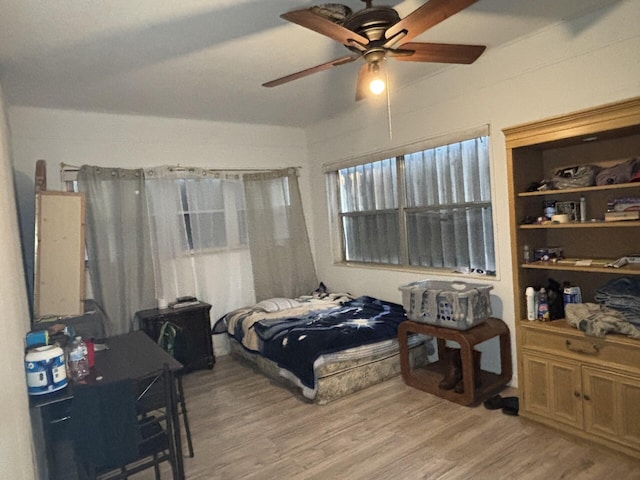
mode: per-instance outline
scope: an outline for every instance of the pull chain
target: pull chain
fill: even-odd
[[[387,113],[388,125],[389,139],[392,140],[392,132],[391,113],[390,90],[389,85],[388,68],[385,68],[386,93],[387,105]]]

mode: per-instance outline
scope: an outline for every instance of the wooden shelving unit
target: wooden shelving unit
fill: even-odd
[[[585,164],[607,167],[633,157],[640,157],[640,97],[629,100],[514,127],[504,130],[508,165],[511,246],[512,254],[520,401],[520,415],[637,457],[640,453],[640,411],[636,402],[640,395],[640,341],[610,333],[604,338],[589,337],[563,320],[544,322],[526,320],[525,288],[546,286],[549,277],[559,282],[568,281],[581,287],[584,302],[594,302],[596,289],[616,277],[637,277],[640,273],[640,265],[628,265],[621,268],[604,267],[607,262],[625,256],[640,253],[640,221],[605,222],[603,218],[610,197],[640,197],[640,183],[633,183],[528,192],[530,184],[548,177],[555,170]],[[548,201],[579,202],[581,196],[587,200],[587,222],[525,224],[524,220],[543,216],[543,203]],[[536,248],[561,247],[566,258],[560,261],[541,261],[524,263],[524,245],[533,253]],[[576,260],[592,260],[590,265],[576,264]]]
[[[565,229],[569,228],[573,229],[594,228],[605,228],[609,229],[616,228],[636,228],[640,226],[640,221],[620,221],[614,222],[596,221],[582,223],[574,222],[559,224],[561,223],[553,224],[554,223],[539,225],[535,224],[527,225],[520,225],[519,228],[523,230],[534,230],[557,229]]]
[[[632,182],[633,183],[627,183],[608,185],[583,187],[579,188],[571,188],[560,190],[552,190],[529,192],[521,192],[516,195],[519,197],[553,196],[568,195],[579,193],[591,193],[601,191],[609,191],[629,189],[637,189],[638,185]]]

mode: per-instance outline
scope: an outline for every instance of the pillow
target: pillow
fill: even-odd
[[[298,307],[302,305],[301,303],[293,299],[285,298],[273,298],[269,299],[263,300],[252,307],[257,310],[261,310],[267,313],[275,312],[286,309]]]

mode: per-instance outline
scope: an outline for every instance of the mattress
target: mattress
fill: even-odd
[[[255,305],[236,309],[223,317],[234,355],[251,361],[258,369],[272,378],[283,379],[300,391],[305,398],[321,404],[400,374],[399,348],[397,338],[397,330],[400,323],[408,319],[401,305],[368,296],[354,297],[345,293],[332,293],[319,296],[267,299]],[[432,350],[431,339],[422,335],[413,335],[410,340],[411,356],[416,365],[423,365]]]
[[[344,396],[397,376],[400,372],[399,348],[397,338],[323,355],[314,362],[315,388],[307,387],[289,371],[280,367],[274,362],[255,352],[249,350],[237,341],[234,337],[230,335],[231,356],[248,361],[262,373],[294,389],[308,400],[320,405],[328,403]],[[417,367],[427,364],[429,355],[433,354],[434,348],[431,338],[423,335],[413,335],[408,339],[411,365]]]

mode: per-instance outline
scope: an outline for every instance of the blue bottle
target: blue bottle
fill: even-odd
[[[537,316],[538,320],[543,321],[549,321],[550,317],[548,301],[546,290],[542,287],[538,293],[538,300],[537,305],[538,303]]]

